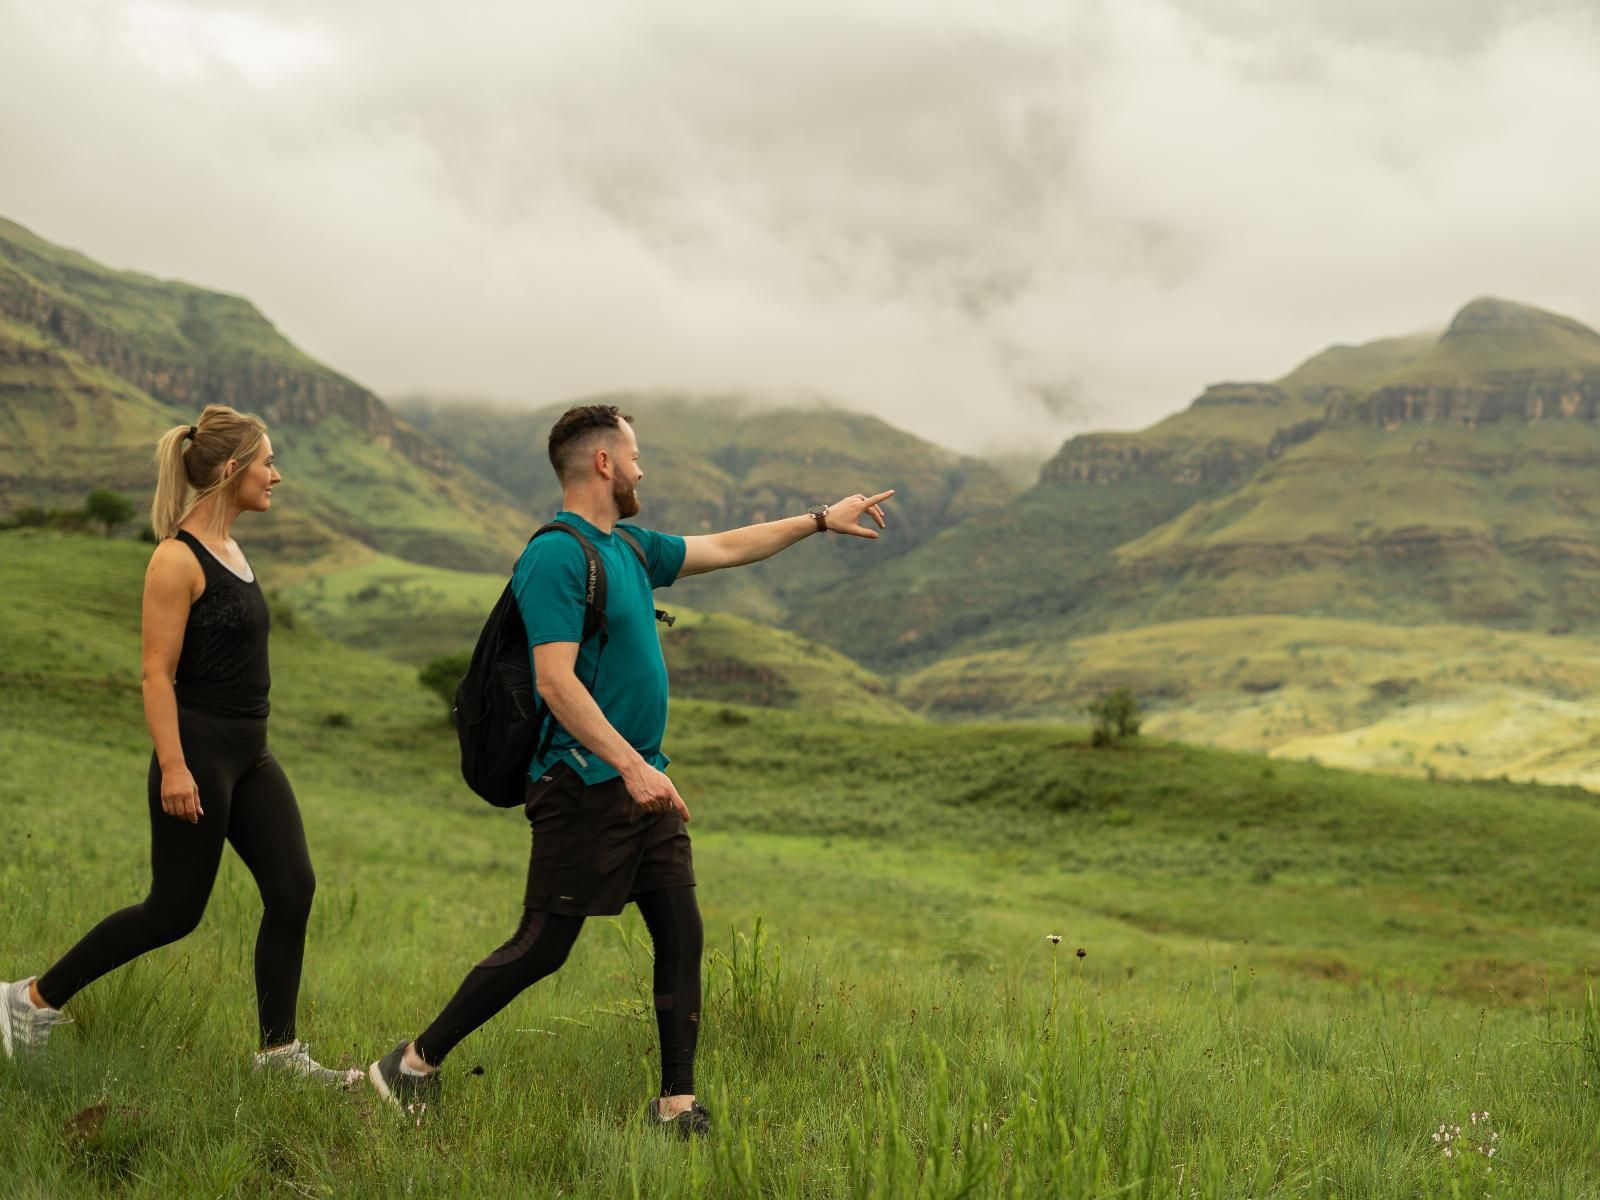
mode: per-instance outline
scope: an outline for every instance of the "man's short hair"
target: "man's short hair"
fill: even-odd
[[[622,413],[615,404],[576,405],[562,414],[550,431],[548,442],[548,454],[558,479],[565,483],[569,474],[582,457],[603,437],[608,437],[618,429],[622,421],[633,424],[633,416]]]

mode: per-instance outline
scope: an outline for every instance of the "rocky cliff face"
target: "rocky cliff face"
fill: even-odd
[[[1384,386],[1363,397],[1342,396],[1328,405],[1326,420],[1331,423],[1360,423],[1392,428],[1411,423],[1452,423],[1471,428],[1498,421],[1600,420],[1600,375],[1553,375],[1529,371],[1518,373],[1493,383],[1469,383],[1456,386]]]
[[[1265,457],[1264,448],[1224,439],[1198,443],[1148,445],[1129,437],[1114,435],[1082,435],[1069,441],[1041,470],[1040,483],[1064,483],[1107,487],[1135,478],[1155,478],[1186,485],[1223,483],[1247,477]]]
[[[194,412],[207,403],[220,403],[260,415],[268,424],[310,427],[337,415],[370,440],[446,476],[456,470],[456,460],[431,441],[397,420],[376,396],[334,372],[314,367],[296,369],[266,358],[249,359],[226,366],[215,365],[202,355],[168,356],[139,350],[128,335],[106,328],[84,309],[16,278],[0,275],[0,315],[40,331],[87,361],[122,378],[160,400]],[[9,355],[40,356],[39,363],[61,362],[60,356],[48,349],[11,348]],[[241,300],[242,317],[266,322],[252,306]],[[17,360],[29,364],[34,358],[24,357]]]
[[[1471,429],[1497,422],[1531,423],[1555,420],[1600,422],[1600,373],[1523,371],[1508,374],[1492,382],[1479,381],[1453,386],[1387,385],[1360,396],[1342,388],[1324,388],[1307,397],[1323,404],[1322,416],[1292,421],[1290,408],[1264,445],[1230,438],[1155,439],[1143,434],[1087,434],[1070,439],[1041,470],[1041,481],[1106,486],[1139,476],[1186,484],[1221,484],[1245,479],[1266,461],[1334,426],[1367,425],[1394,431],[1406,425],[1451,424]],[[1282,390],[1270,385],[1226,385],[1209,389],[1190,410],[1233,404],[1250,404],[1277,409],[1289,402]]]

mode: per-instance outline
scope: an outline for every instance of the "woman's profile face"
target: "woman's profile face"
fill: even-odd
[[[281,481],[281,476],[275,466],[275,460],[270,438],[263,434],[259,451],[249,464],[241,469],[242,474],[235,491],[235,502],[240,510],[264,512],[270,510],[273,486]]]

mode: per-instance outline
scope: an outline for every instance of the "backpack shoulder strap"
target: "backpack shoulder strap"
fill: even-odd
[[[613,527],[613,532],[622,539],[632,552],[648,576],[648,566],[642,546],[635,533],[626,526],[619,524]]]
[[[619,524],[614,527],[613,532],[617,535],[629,546],[649,581],[649,569],[645,554],[636,534],[626,526]],[[660,609],[654,609],[656,619],[671,627],[675,622],[675,616]]]
[[[607,590],[606,573],[595,546],[580,530],[563,522],[553,521],[536,530],[529,541],[552,531],[560,531],[574,538],[581,548],[585,562],[585,614],[582,637],[585,641],[597,632],[604,636],[607,631],[607,621],[605,613]]]

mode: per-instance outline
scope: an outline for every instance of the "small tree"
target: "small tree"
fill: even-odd
[[[116,528],[125,523],[132,517],[135,507],[133,502],[124,495],[108,489],[95,489],[86,499],[84,511],[87,518],[104,526],[106,536],[110,537]]]
[[[440,696],[448,709],[453,703],[456,688],[466,673],[471,659],[470,653],[462,652],[435,658],[419,671],[418,678],[423,685]]]
[[[1137,699],[1127,688],[1118,688],[1085,707],[1086,711],[1093,719],[1092,744],[1097,747],[1108,747],[1123,739],[1137,736],[1141,726],[1141,710]]]

